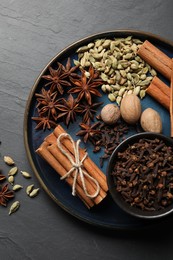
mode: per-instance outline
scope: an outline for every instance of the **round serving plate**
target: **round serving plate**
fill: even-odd
[[[41,88],[44,86],[45,82],[42,78],[43,74],[48,74],[48,67],[53,66],[58,62],[65,64],[69,56],[72,60],[77,58],[76,50],[81,46],[85,45],[97,39],[105,38],[110,39],[118,37],[126,37],[131,35],[136,38],[140,39],[143,41],[147,39],[157,47],[167,54],[169,57],[173,57],[173,43],[166,40],[156,35],[145,32],[129,30],[117,30],[113,31],[103,32],[89,36],[74,43],[64,49],[54,57],[50,61],[43,69],[36,80],[31,90],[27,101],[24,118],[24,141],[27,155],[32,168],[42,187],[55,203],[74,217],[95,226],[119,230],[132,230],[146,228],[154,224],[153,222],[140,219],[130,216],[121,210],[113,201],[109,193],[105,199],[98,205],[89,210],[86,207],[80,199],[71,195],[71,188],[67,185],[65,181],[61,181],[58,174],[35,152],[46,136],[50,134],[54,129],[45,131],[39,130],[35,130],[36,124],[31,118],[36,115],[36,107],[37,101],[35,95],[36,92],[40,92]],[[141,102],[143,109],[150,107],[157,110],[160,114],[163,124],[163,135],[170,136],[170,120],[168,111],[157,103],[156,101],[147,95]],[[77,141],[76,132],[80,129],[79,125],[80,121],[78,119],[72,124],[70,124],[68,128],[62,123],[62,127]],[[91,152],[93,147],[89,144],[85,144],[90,157],[99,167],[99,154]],[[98,100],[104,102],[104,105],[111,102],[108,99],[107,94],[102,93],[102,97]],[[106,174],[107,161],[101,170]],[[167,84],[169,83],[158,74],[159,77]],[[127,135],[134,135],[133,130]]]

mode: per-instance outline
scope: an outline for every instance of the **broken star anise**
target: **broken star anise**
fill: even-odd
[[[95,123],[91,125],[92,124],[86,124],[82,123],[81,122],[80,127],[83,129],[79,131],[75,134],[78,136],[83,136],[83,140],[85,144],[89,139],[91,142],[95,141],[93,140],[100,136],[101,132],[100,130],[96,129],[100,123],[101,122],[97,122]],[[93,138],[94,136],[94,139]]]
[[[89,75],[88,79],[84,70],[82,70],[82,74],[80,77],[80,79],[71,79],[72,83],[76,86],[74,87],[73,87],[67,92],[70,93],[76,93],[78,94],[77,101],[78,103],[82,98],[86,98],[85,99],[90,106],[92,103],[92,95],[100,97],[102,96],[100,92],[99,92],[97,88],[103,83],[103,80],[99,78],[99,74],[96,72],[92,66],[90,66],[89,71]]]
[[[0,205],[6,206],[8,201],[14,197],[14,191],[8,189],[8,184],[5,184],[5,185],[1,187],[0,192]]]
[[[48,116],[49,119],[50,117],[51,115],[55,121],[57,116],[57,112],[58,100],[56,98],[58,93],[56,92],[51,92],[51,90],[46,91],[44,88],[42,88],[41,93],[36,93],[35,95],[37,98],[37,102],[38,102],[37,106],[39,114],[40,115],[44,115]]]
[[[44,86],[46,86],[50,85],[50,88],[52,92],[56,90],[62,95],[64,92],[63,86],[71,86],[71,84],[69,80],[68,79],[68,73],[64,72],[62,66],[58,66],[58,69],[53,69],[50,65],[49,67],[49,73],[51,73],[47,75],[43,75],[42,78],[48,80],[46,81],[50,81]]]
[[[94,119],[94,115],[97,111],[96,112],[96,108],[103,104],[103,102],[99,102],[97,103],[93,103],[90,105],[86,103],[82,104],[79,105],[79,107],[80,111],[83,116],[82,122],[85,123],[90,123],[90,119],[91,120],[93,121]]]
[[[63,117],[64,121],[67,126],[69,125],[70,121],[73,122],[76,120],[76,113],[79,112],[80,112],[78,107],[79,105],[76,101],[71,94],[70,94],[68,98],[66,99],[63,98],[59,99],[59,101],[58,110],[60,111],[57,117],[57,119],[58,119]]]
[[[6,178],[6,176],[1,173],[1,169],[0,172],[0,181],[4,181]]]
[[[36,121],[37,125],[35,128],[36,130],[42,128],[44,130],[46,130],[46,128],[49,129],[51,129],[52,126],[54,128],[58,125],[52,120],[51,120],[47,117],[37,116],[39,117],[32,117],[32,120]]]

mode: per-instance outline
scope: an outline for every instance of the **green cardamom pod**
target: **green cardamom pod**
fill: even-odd
[[[9,215],[10,215],[15,212],[17,211],[20,206],[20,205],[19,201],[15,201],[11,206],[9,211]]]

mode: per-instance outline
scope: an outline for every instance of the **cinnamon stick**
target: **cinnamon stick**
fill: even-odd
[[[170,88],[162,81],[156,76],[155,76],[151,82],[148,88],[147,87],[146,93],[147,93],[156,100],[163,106],[168,110],[170,110]]]
[[[90,158],[86,158],[84,162],[83,161],[84,166],[88,172],[92,172],[90,174],[92,175],[94,170],[97,173],[92,177],[98,178],[99,175],[99,183],[102,189],[103,189],[106,193],[108,189],[106,181],[106,177],[102,172]],[[54,132],[49,135],[45,138],[45,142],[46,141],[50,144],[56,144],[57,140],[57,138],[60,134],[65,133],[64,129],[59,125],[55,128]],[[71,153],[73,156],[73,149],[72,145],[68,139],[66,140],[62,140],[62,144],[63,143],[65,148],[67,149],[68,146],[68,149]],[[81,160],[84,155],[85,151],[81,149],[80,150],[80,158]]]
[[[143,44],[140,47],[137,52],[138,55],[150,65],[164,76],[168,79],[171,80],[171,58],[170,58],[164,53],[162,51],[152,44],[147,40],[145,40]]]
[[[63,176],[66,174],[66,170],[52,155],[47,148],[49,146],[48,142],[46,142],[44,141],[41,145],[36,151],[44,160],[48,162],[51,167],[61,176]],[[94,204],[93,200],[92,200],[86,196],[83,190],[77,182],[76,187],[76,193],[79,197],[84,203],[88,208],[90,208],[94,206]],[[66,181],[71,187],[73,183],[73,179],[71,176],[68,178],[66,178]]]
[[[107,187],[106,177],[103,173],[92,160],[88,157],[84,160],[83,164],[85,168],[88,172],[93,178],[97,179],[101,188],[106,192],[108,191],[108,185]],[[73,153],[73,148],[71,142],[67,139],[63,139],[65,140],[62,140],[63,145],[72,153]],[[54,133],[57,139],[60,134],[65,133],[65,130],[59,125],[54,129]],[[80,160],[82,159],[85,153],[85,151],[83,149],[79,148],[80,156]],[[99,175],[99,179],[98,177]]]
[[[61,153],[63,152],[61,152],[56,144],[52,144],[47,147],[50,152],[55,158],[58,162],[60,162],[65,169],[67,173],[72,167],[71,163],[70,162],[66,157],[66,156]],[[94,194],[96,190],[96,186],[89,178],[85,177],[85,182],[87,190],[89,194]],[[106,194],[101,188],[100,191],[97,197],[96,196],[93,200],[95,204],[99,204],[103,199],[105,196],[106,198]],[[78,176],[77,179],[78,184],[82,187],[82,184],[80,176]],[[74,157],[73,155],[73,159],[74,161]]]
[[[171,78],[170,93],[170,116],[171,130],[171,137],[173,137],[173,59],[171,59],[172,64],[170,65],[172,65],[171,68]]]

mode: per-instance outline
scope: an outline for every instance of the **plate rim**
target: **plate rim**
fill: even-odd
[[[42,188],[55,203],[69,214],[74,217],[82,221],[91,225],[108,229],[125,231],[123,230],[134,230],[145,229],[149,226],[151,229],[151,225],[147,225],[147,227],[138,226],[134,227],[128,227],[124,228],[116,226],[111,224],[107,224],[96,221],[92,221],[86,217],[82,217],[78,214],[69,210],[65,205],[58,200],[48,188],[40,176],[36,167],[33,160],[29,146],[28,139],[28,130],[29,114],[31,102],[37,87],[42,75],[44,74],[47,69],[51,64],[68,50],[69,50],[73,47],[74,48],[83,43],[90,40],[93,40],[99,37],[107,37],[110,35],[115,34],[133,35],[138,36],[147,37],[151,38],[156,41],[159,41],[167,45],[170,45],[173,49],[173,42],[156,34],[150,32],[138,30],[128,29],[119,29],[113,30],[104,31],[92,34],[82,38],[68,45],[51,58],[47,64],[43,68],[37,77],[32,86],[28,95],[25,107],[23,125],[23,133],[24,145],[27,157],[30,165]]]

